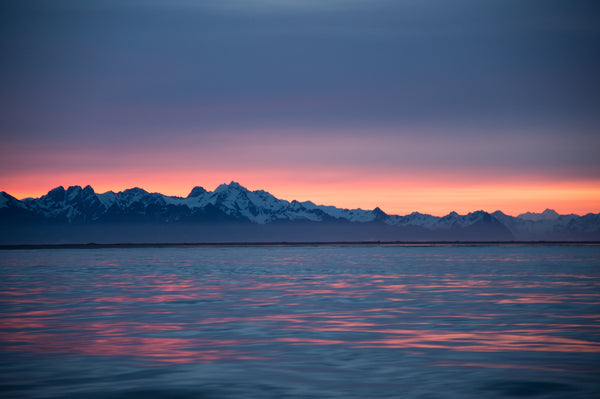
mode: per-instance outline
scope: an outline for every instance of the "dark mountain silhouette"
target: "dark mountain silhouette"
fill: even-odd
[[[497,211],[492,214],[482,211],[461,215],[453,212],[443,217],[414,213],[405,216],[389,215],[377,207],[373,210],[347,209],[318,205],[309,201],[303,202],[281,200],[262,190],[250,191],[236,182],[221,185],[213,192],[195,186],[187,197],[175,197],[133,188],[118,192],[95,193],[91,186],[57,187],[41,197],[19,200],[4,192],[0,192],[0,244],[36,243],[55,243],[176,242],[345,241],[498,241],[525,240],[600,240],[600,215],[560,215],[549,209],[540,214],[528,213],[514,217]]]

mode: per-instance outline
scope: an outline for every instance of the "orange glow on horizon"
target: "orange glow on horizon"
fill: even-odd
[[[388,214],[405,215],[414,212],[443,216],[453,211],[464,214],[478,210],[490,212],[500,210],[506,214],[515,216],[525,212],[541,212],[547,208],[553,209],[560,214],[574,214],[600,213],[600,181],[571,181],[556,182],[503,179],[482,184],[473,176],[450,180],[445,177],[397,177],[393,175],[379,175],[375,180],[365,174],[352,179],[334,172],[322,174],[315,178],[309,171],[306,177],[288,172],[258,171],[249,171],[233,173],[229,171],[200,173],[196,172],[178,173],[154,171],[134,171],[115,174],[95,172],[13,176],[4,177],[0,189],[19,199],[42,196],[56,186],[91,185],[97,193],[112,191],[118,192],[136,186],[152,192],[184,197],[198,184],[211,192],[219,185],[234,180],[250,190],[266,190],[278,198],[288,200],[311,201],[319,205],[332,205],[342,208],[372,209],[379,207]]]
[[[198,184],[211,192],[220,184],[236,181],[250,190],[265,190],[280,199],[306,201],[343,208],[381,209],[388,214],[405,215],[416,211],[442,217],[452,211],[464,214],[479,210],[491,212],[498,210],[510,215],[553,209],[561,214],[600,213],[600,176],[583,160],[584,167],[576,165],[570,168],[566,161],[549,162],[554,153],[526,162],[537,142],[529,140],[517,151],[507,136],[499,133],[492,139],[471,134],[467,143],[454,140],[451,135],[413,131],[379,131],[372,137],[360,129],[320,133],[316,130],[268,130],[179,134],[176,141],[166,134],[119,145],[102,140],[64,143],[50,138],[31,142],[15,140],[5,142],[3,159],[7,166],[0,171],[0,189],[18,198],[40,197],[56,186],[91,185],[96,192],[120,191],[137,186],[148,191],[184,197]],[[571,138],[559,136],[556,148],[569,145]],[[507,154],[514,158],[503,158]]]

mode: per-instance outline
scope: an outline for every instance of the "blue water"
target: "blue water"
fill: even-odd
[[[9,398],[258,398],[498,398],[515,397],[554,398],[600,398],[600,246],[310,246],[304,247],[247,247],[14,250],[0,250],[0,395]]]

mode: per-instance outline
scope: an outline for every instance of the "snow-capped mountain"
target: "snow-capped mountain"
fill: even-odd
[[[521,214],[516,217],[520,218],[518,219],[535,221],[546,220],[552,220],[557,219],[560,215],[555,211],[551,209],[547,209],[540,213],[536,213],[528,212]]]
[[[210,213],[228,219],[263,224],[279,221],[311,221],[315,222],[326,221],[371,222],[388,216],[378,208],[372,211],[342,209],[331,206],[316,205],[311,202],[288,201],[279,199],[264,190],[250,191],[236,182],[222,184],[212,192],[208,191],[201,187],[194,187],[186,198],[169,196],[158,193],[150,193],[140,188],[134,188],[115,193],[111,191],[97,195],[91,187],[72,186],[65,190],[62,186],[54,189],[38,199],[29,198],[19,201],[3,191],[0,195],[0,208],[9,209],[17,207],[26,210],[39,217],[56,220],[62,220],[69,223],[102,221],[106,219],[113,219],[117,216],[124,218],[148,217],[165,222],[183,221],[198,215]]]
[[[541,213],[533,213],[529,212],[515,217],[506,215],[499,210],[491,214],[509,229],[514,236],[521,240],[600,240],[600,214],[588,214],[583,216],[579,216],[574,214],[564,215],[560,215],[553,210],[547,209]]]
[[[309,201],[302,202],[279,199],[264,190],[251,191],[235,182],[221,185],[211,192],[195,186],[187,197],[168,196],[158,193],[150,193],[140,188],[133,188],[118,192],[95,193],[91,186],[57,187],[41,197],[19,200],[4,192],[0,192],[0,225],[3,242],[8,242],[20,231],[31,232],[44,226],[84,232],[108,226],[117,226],[113,230],[121,230],[126,226],[142,226],[156,230],[154,241],[170,241],[162,232],[169,231],[182,231],[183,226],[191,232],[187,236],[193,241],[202,232],[207,233],[212,230],[216,234],[226,226],[235,226],[234,232],[247,241],[252,241],[253,235],[279,231],[273,237],[291,237],[295,240],[310,241],[322,235],[331,242],[340,237],[350,239],[421,240],[600,240],[600,215],[591,214],[581,217],[574,215],[560,215],[549,209],[540,214],[527,213],[513,218],[498,211],[491,214],[480,210],[462,216],[455,212],[439,217],[415,212],[405,216],[389,215],[377,207],[373,210],[343,209],[332,206],[317,205]],[[223,239],[228,242],[226,234]],[[251,226],[266,226],[261,228]]]

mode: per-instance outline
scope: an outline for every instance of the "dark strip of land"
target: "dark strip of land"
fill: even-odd
[[[0,245],[0,250],[39,249],[91,249],[114,248],[173,248],[196,247],[275,247],[330,246],[443,246],[574,246],[589,245],[593,246],[600,245],[600,241],[358,241],[354,242],[340,241],[338,242],[231,242],[209,243],[122,243],[100,244],[95,243],[79,244],[28,244]]]

